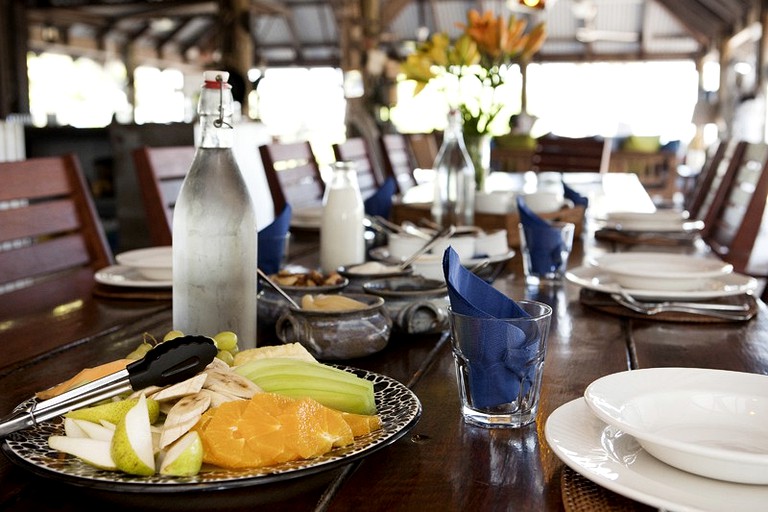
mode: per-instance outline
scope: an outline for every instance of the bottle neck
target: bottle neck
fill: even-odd
[[[201,94],[198,106],[198,112],[200,120],[201,134],[200,148],[233,148],[234,135],[233,124],[233,98],[230,90],[226,85],[220,88],[205,84],[201,90]]]

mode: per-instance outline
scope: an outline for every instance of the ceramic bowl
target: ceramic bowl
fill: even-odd
[[[395,261],[402,261],[406,259],[416,252],[419,249],[424,246],[427,240],[413,235],[391,233],[388,237],[388,250],[391,259]]]
[[[115,255],[116,262],[120,265],[136,269],[139,274],[147,280],[168,281],[172,280],[172,251],[171,246],[160,246],[134,250]]]
[[[474,253],[476,257],[493,256],[499,256],[509,253],[508,234],[506,229],[499,229],[494,231],[486,232],[478,234],[475,238],[475,249]]]
[[[445,251],[448,247],[452,247],[456,252],[461,260],[467,260],[472,258],[475,253],[475,233],[468,233],[463,235],[453,236],[447,239],[436,242],[430,251],[433,254],[442,257]]]
[[[387,346],[392,328],[392,321],[385,311],[383,298],[367,294],[341,293],[341,295],[360,301],[367,305],[364,309],[341,311],[325,311],[307,310],[290,306],[286,312],[280,315],[275,325],[277,337],[284,343],[298,342],[319,360],[344,360],[362,357],[379,352]]]
[[[446,284],[443,280],[428,279],[421,276],[378,279],[367,283],[363,286],[365,293],[382,297],[385,301],[385,310],[392,320],[394,327],[409,334],[441,332],[449,328],[448,306],[449,302]]]
[[[264,284],[259,293],[257,303],[257,317],[259,322],[268,325],[272,325],[276,322],[280,315],[287,311],[289,307],[288,302],[273,289],[269,285]],[[294,301],[300,304],[302,297],[307,294],[327,294],[338,293],[345,289],[350,282],[347,278],[342,277],[341,283],[316,286],[297,286],[279,285]]]
[[[349,283],[345,292],[352,293],[363,293],[363,285],[368,282],[377,279],[395,277],[402,277],[411,275],[413,272],[413,268],[409,266],[404,269],[390,263],[381,263],[378,272],[372,269],[367,272],[356,271],[356,267],[360,265],[353,265],[341,267],[338,270],[339,274],[345,278],[348,279]]]

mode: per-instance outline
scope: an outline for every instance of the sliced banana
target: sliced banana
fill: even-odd
[[[182,436],[194,426],[206,410],[210,407],[211,402],[211,398],[208,394],[196,393],[198,394],[186,396],[178,400],[170,410],[165,420],[160,438],[159,445],[161,449],[169,445],[174,441]]]
[[[162,389],[147,397],[159,401],[166,401],[178,399],[188,395],[192,395],[198,393],[202,388],[209,374],[202,372],[190,378]]]
[[[206,369],[205,372],[208,376],[203,388],[225,394],[246,399],[250,398],[255,394],[262,391],[255,383],[245,377],[233,372],[229,369],[225,371],[221,371],[214,369]]]
[[[232,395],[219,392],[208,389],[203,389],[198,393],[209,395],[211,399],[210,408],[218,407],[220,405],[227,402],[238,400],[244,400],[243,398]]]

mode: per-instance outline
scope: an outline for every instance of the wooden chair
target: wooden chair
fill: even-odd
[[[95,271],[113,263],[114,259],[77,157],[73,153],[62,156],[35,158],[19,161],[0,163],[0,264],[0,293],[27,286],[59,274],[89,268]]]
[[[702,207],[712,187],[717,172],[727,153],[729,163],[737,142],[724,140],[719,143],[714,151],[706,160],[698,176],[691,192],[684,200],[683,207],[688,213],[690,218],[699,219],[702,212]]]
[[[436,157],[439,150],[439,146],[438,139],[435,133],[411,133],[405,134],[416,164],[415,168],[429,169],[433,168]]]
[[[194,158],[196,148],[192,146],[181,146],[159,147],[143,146],[133,151],[133,158],[147,219],[147,227],[152,245],[163,246],[172,245],[172,223],[173,211],[181,186]]]
[[[414,174],[414,170],[418,165],[414,155],[409,144],[407,136],[400,134],[384,134],[379,137],[380,148],[383,158],[383,162],[385,177],[391,177],[395,179],[397,193],[402,194],[412,187],[418,184]]]
[[[607,172],[609,164],[611,150],[610,139],[604,139],[590,137],[582,138],[575,138],[561,137],[548,135],[538,138],[531,162],[533,171],[538,172],[552,171],[559,172]]]
[[[730,165],[722,179],[711,209],[707,213],[702,238],[720,258],[732,264],[737,272],[762,277],[768,276],[768,253],[764,250],[754,251],[757,246],[765,247],[768,240],[768,231],[763,222],[766,215],[766,201],[768,197],[768,144],[745,144],[742,156],[736,165]]]
[[[738,168],[741,164],[747,147],[747,143],[742,141],[732,141],[726,146],[724,154],[717,166],[713,174],[709,189],[701,201],[701,205],[698,210],[696,218],[705,221],[705,233],[713,223],[718,212],[725,199]]]
[[[325,185],[316,159],[308,141],[284,143],[277,142],[259,146],[259,150],[271,195],[273,200],[275,216],[279,215],[284,209],[286,204],[290,204],[294,212],[301,209],[322,206],[322,201],[325,189]]]
[[[356,165],[359,185],[362,197],[365,200],[376,192],[384,180],[383,174],[378,171],[374,157],[369,149],[366,141],[361,137],[355,137],[347,139],[344,142],[332,144],[334,155],[337,161],[341,161],[352,162]]]

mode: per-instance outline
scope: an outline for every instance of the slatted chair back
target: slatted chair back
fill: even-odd
[[[332,145],[335,158],[338,161],[352,162],[356,166],[358,181],[362,198],[365,199],[373,195],[378,189],[384,180],[378,171],[372,153],[369,149],[366,141],[361,137],[352,137],[340,143],[335,143]]]
[[[311,146],[308,141],[286,143],[276,142],[259,146],[259,150],[274,206],[275,217],[284,210],[286,204],[290,204],[294,212],[302,209],[322,206],[323,195],[325,190],[325,185],[316,159]]]
[[[707,213],[708,223],[702,236],[707,243],[717,255],[734,266],[736,271],[753,275],[768,275],[768,255],[763,251],[753,251],[756,246],[765,244],[768,233],[763,225],[768,197],[768,144],[746,144],[743,156],[737,166],[732,166],[734,170],[725,176],[718,192],[725,198],[722,202],[716,202],[712,212]]]
[[[412,187],[418,184],[414,174],[415,167],[418,167],[415,157],[406,136],[402,134],[382,134],[379,139],[384,168],[385,177],[391,177],[395,179],[396,183],[396,192],[402,194]]]
[[[94,272],[113,263],[114,259],[77,157],[73,153],[61,156],[36,158],[0,163],[0,249],[0,293],[27,286],[56,275],[91,268]]]
[[[143,146],[133,151],[133,158],[147,219],[147,227],[152,244],[158,246],[166,246],[172,244],[172,226],[173,212],[180,188],[194,158],[196,148],[192,146],[181,146],[159,147]]]
[[[439,150],[439,146],[438,139],[435,133],[410,133],[405,135],[407,139],[416,163],[416,168],[429,169],[433,168],[436,157]]]
[[[705,223],[703,234],[705,236],[712,227],[717,216],[720,213],[722,204],[725,202],[733,181],[744,158],[746,149],[748,145],[745,141],[735,141],[727,145],[723,157],[719,163],[712,179],[711,185],[702,202],[697,217]]]
[[[575,138],[552,136],[543,136],[538,139],[532,159],[532,170],[536,172],[607,172],[609,166],[611,149],[610,140],[590,137],[580,138]]]
[[[693,189],[685,199],[683,206],[688,213],[690,218],[701,218],[702,208],[712,188],[713,182],[723,161],[727,154],[729,163],[737,142],[722,140],[716,147],[713,153],[709,154],[703,166],[696,179]]]

